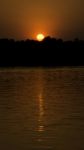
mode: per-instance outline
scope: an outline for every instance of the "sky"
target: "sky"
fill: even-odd
[[[27,39],[27,38],[31,39],[35,39],[35,38],[38,33],[42,33],[46,36],[49,36],[57,38],[61,38],[66,40],[69,39],[73,39],[77,37],[80,39],[84,39],[84,0],[0,0],[0,38],[6,38],[23,39]]]

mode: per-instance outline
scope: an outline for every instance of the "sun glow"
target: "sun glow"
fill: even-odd
[[[42,41],[45,37],[42,33],[38,33],[40,34],[37,34],[36,38],[38,41]]]

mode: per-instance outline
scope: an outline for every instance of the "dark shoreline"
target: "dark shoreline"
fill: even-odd
[[[12,39],[0,39],[0,67],[53,67],[76,66],[84,66],[84,51],[84,41],[82,40],[75,39],[74,41],[63,41],[62,39],[58,39],[47,37],[41,42],[35,41],[34,40],[16,41]]]

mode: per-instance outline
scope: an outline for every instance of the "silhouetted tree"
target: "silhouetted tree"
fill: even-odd
[[[82,40],[77,39],[77,38],[73,41],[63,41],[62,39],[58,39],[52,38],[49,36],[47,36],[43,41],[39,42],[34,40],[30,40],[28,39],[24,41],[25,40],[17,41],[13,40],[15,39],[0,39],[0,66],[58,66],[75,65],[84,65],[83,53],[84,49],[84,41]]]

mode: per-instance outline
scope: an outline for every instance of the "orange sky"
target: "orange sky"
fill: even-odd
[[[68,39],[72,39],[76,37],[83,39],[84,39],[84,16],[83,18],[84,12],[84,0],[3,0],[1,1],[0,2],[0,38],[4,37],[19,39],[31,38],[35,38],[37,34],[41,32],[42,33],[46,36],[48,35],[53,36],[59,38]]]

